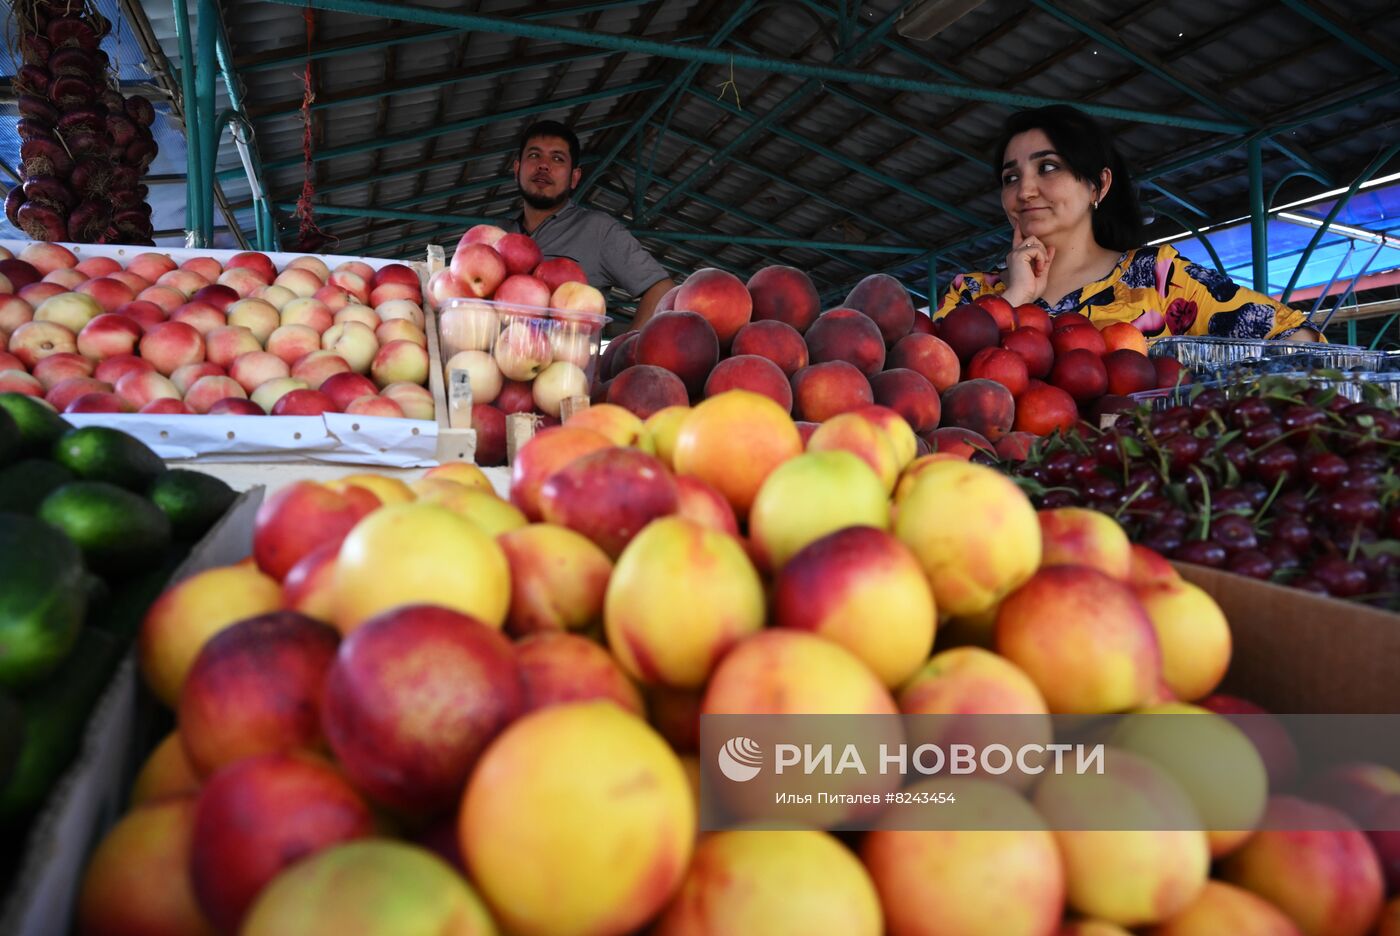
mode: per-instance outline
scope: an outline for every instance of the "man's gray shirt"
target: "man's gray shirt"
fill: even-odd
[[[604,291],[615,285],[633,297],[638,297],[652,286],[668,277],[668,273],[618,220],[605,212],[580,207],[571,200],[557,212],[545,219],[533,233],[523,230],[523,214],[500,224],[507,232],[530,233],[545,258],[571,258],[583,268],[590,284]]]

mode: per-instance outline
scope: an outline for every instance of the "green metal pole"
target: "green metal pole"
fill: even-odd
[[[1096,116],[1222,133],[1240,133],[1251,129],[1236,122],[1218,121],[1164,114],[1156,111],[1122,108],[999,91],[958,84],[910,79],[879,72],[869,72],[727,51],[679,46],[666,42],[525,22],[519,19],[459,13],[379,0],[271,0],[279,4],[436,25],[651,55],[658,57],[792,75],[829,81],[868,85],[893,90],[935,94],[960,99],[1013,106],[1019,108],[1068,103]]]
[[[938,310],[938,306],[941,298],[938,293],[937,282],[938,252],[929,253],[928,264],[928,274],[930,305],[929,313],[931,318]]]
[[[214,0],[197,0],[197,69],[195,75],[197,108],[199,115],[201,174],[202,180],[200,230],[202,247],[213,244],[213,177],[217,154],[218,128],[215,118],[215,90],[218,8]]]
[[[201,137],[195,87],[196,68],[190,33],[187,0],[173,0],[174,21],[181,60],[180,72],[182,105],[187,150],[185,227],[187,235],[194,234],[197,238],[202,222],[201,198],[206,186],[202,177]]]
[[[1179,224],[1194,236],[1204,247],[1217,271],[1224,275],[1226,271],[1222,261],[1210,240],[1201,230],[1183,216],[1171,210],[1159,205],[1155,210],[1161,215]]]
[[[1262,141],[1254,138],[1248,145],[1249,195],[1250,199],[1253,287],[1258,292],[1268,293],[1268,240],[1267,227],[1268,219],[1264,198],[1262,158]]]
[[[437,214],[354,207],[327,206],[318,204],[315,209],[318,214],[353,216],[439,223],[440,222],[458,222],[467,226],[483,223],[494,223],[495,219],[463,215]],[[292,212],[296,210],[295,203],[282,203],[274,206],[279,210]]]

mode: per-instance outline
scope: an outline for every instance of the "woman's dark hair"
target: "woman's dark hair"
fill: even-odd
[[[1141,210],[1130,172],[1106,131],[1090,116],[1068,105],[1055,105],[1016,113],[1008,119],[995,151],[994,169],[999,187],[1006,148],[1013,137],[1025,132],[1038,129],[1044,132],[1076,178],[1096,185],[1103,169],[1111,170],[1112,182],[1108,193],[1102,200],[1092,216],[1093,235],[1099,246],[1114,250],[1125,251],[1141,246],[1144,238]]]

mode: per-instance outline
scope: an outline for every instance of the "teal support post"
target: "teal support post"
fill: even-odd
[[[1216,269],[1221,275],[1226,275],[1226,270],[1220,257],[1207,236],[1197,227],[1185,217],[1171,210],[1158,205],[1155,210],[1160,214],[1179,224],[1189,232],[1202,244]]]
[[[897,91],[911,91],[1022,108],[1068,103],[1096,116],[1230,134],[1245,132],[1252,128],[1233,122],[1186,117],[1154,111],[1092,104],[981,88],[973,86],[900,77],[883,72],[871,72],[712,49],[688,47],[660,41],[527,22],[520,19],[464,13],[375,0],[271,0],[279,4],[434,25],[651,55],[666,58],[790,75],[827,81],[861,84]]]
[[[1257,292],[1268,293],[1268,246],[1267,225],[1268,219],[1264,198],[1262,159],[1262,141],[1255,139],[1248,144],[1248,162],[1252,255],[1252,285]]]
[[[201,194],[200,234],[202,246],[210,246],[213,242],[213,178],[216,160],[219,129],[215,117],[215,78],[217,70],[217,40],[219,16],[217,4],[212,0],[197,0],[197,39],[195,81],[196,107],[199,117],[201,176],[205,189]]]
[[[201,135],[199,131],[199,117],[196,101],[195,79],[196,69],[187,5],[187,0],[173,0],[174,19],[181,62],[180,73],[182,105],[187,148],[185,229],[188,235],[199,237],[203,214],[201,199],[207,187],[202,176]]]
[[[940,298],[937,287],[937,273],[939,256],[937,251],[930,253],[928,260],[928,285],[930,301],[929,313],[931,318],[937,311],[938,302]]]
[[[1370,343],[1369,347],[1372,351],[1379,347],[1385,335],[1389,330],[1390,326],[1400,317],[1400,313],[1392,313],[1382,324]]]

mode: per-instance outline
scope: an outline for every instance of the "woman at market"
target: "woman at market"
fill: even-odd
[[[1000,295],[1014,306],[1033,302],[1055,315],[1073,311],[1084,315],[1100,328],[1117,321],[1130,321],[1148,336],[1199,335],[1252,339],[1320,340],[1320,335],[1307,325],[1304,314],[1239,285],[1220,272],[1189,261],[1169,245],[1144,246],[1140,207],[1127,167],[1107,133],[1089,116],[1069,106],[1058,105],[1016,113],[1008,121],[996,152],[997,177],[1003,208],[1014,232],[1004,271],[997,273],[967,272],[956,276],[935,317],[984,295]]]

